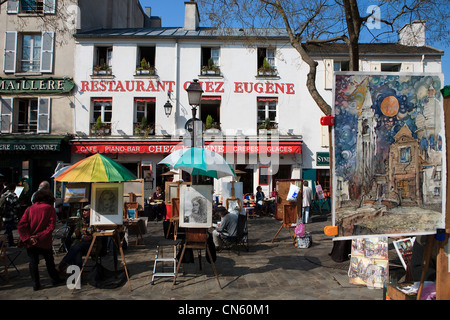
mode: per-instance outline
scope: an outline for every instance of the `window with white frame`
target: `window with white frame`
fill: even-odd
[[[110,98],[93,98],[93,122],[97,122],[100,117],[101,122],[105,123],[106,124],[110,124],[112,119],[112,99]]]
[[[257,124],[259,129],[276,129],[278,125],[277,118],[277,108],[278,100],[276,97],[272,98],[268,97],[261,97],[257,99]]]
[[[8,0],[6,5],[7,13],[10,14],[24,13],[29,14],[54,14],[56,7],[56,0]]]
[[[22,133],[26,132],[43,133],[50,133],[50,114],[51,99],[46,97],[40,97],[38,98],[2,98],[0,101],[1,133]]]
[[[276,49],[274,48],[265,48],[261,47],[257,49],[257,66],[259,75],[264,74],[276,74],[276,71],[277,72],[275,63]]]
[[[5,33],[4,73],[30,72],[53,73],[54,48],[54,32],[30,33],[19,33],[15,31],[9,31]]]
[[[202,74],[216,74],[216,75],[220,74],[220,48],[218,47],[202,47],[201,58],[201,70]]]
[[[112,46],[99,46],[95,48],[94,67],[94,75],[101,74],[111,74],[112,58],[113,53],[113,49]]]
[[[154,46],[139,46],[138,48],[137,57],[137,61],[136,74],[139,75],[155,75],[156,73],[155,63],[156,51],[156,47]]]

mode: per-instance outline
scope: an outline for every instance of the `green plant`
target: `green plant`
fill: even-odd
[[[271,66],[266,57],[265,57],[263,61],[263,62],[262,66],[258,69],[258,72],[263,73],[271,73],[276,72],[276,68],[272,66]]]
[[[96,129],[98,130],[106,126],[106,125],[103,121],[102,123],[101,116],[100,116],[96,119],[95,128]]]
[[[219,67],[214,64],[214,60],[211,58],[209,58],[208,61],[207,65],[202,67],[201,71],[203,72],[208,71],[212,71],[216,72],[220,71]]]
[[[214,120],[211,115],[208,115],[206,119],[206,121],[205,125],[207,129],[209,129],[213,127],[214,121]]]

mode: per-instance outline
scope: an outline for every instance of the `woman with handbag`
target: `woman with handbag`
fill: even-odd
[[[45,260],[48,273],[52,280],[53,286],[64,282],[60,279],[56,269],[53,255],[52,246],[53,232],[55,228],[57,218],[55,208],[50,204],[54,199],[53,195],[49,192],[44,190],[38,190],[35,195],[35,202],[32,206],[28,207],[17,226],[20,239],[26,246],[29,259],[29,268],[33,284],[33,289],[38,291],[41,287],[38,267],[39,263],[39,256],[42,255]]]

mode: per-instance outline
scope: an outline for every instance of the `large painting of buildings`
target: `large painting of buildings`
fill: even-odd
[[[423,74],[417,75],[397,73],[381,73],[377,74],[336,72],[335,76],[334,99],[334,108],[335,122],[333,140],[334,151],[333,156],[334,171],[333,196],[333,223],[338,227],[339,233],[338,237],[359,237],[369,235],[403,235],[432,233],[443,224],[443,201],[445,201],[445,151],[443,112],[443,101],[440,91],[442,84],[440,75]]]

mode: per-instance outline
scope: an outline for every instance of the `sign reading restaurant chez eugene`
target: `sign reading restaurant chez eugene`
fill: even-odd
[[[28,93],[32,92],[37,93],[68,93],[73,89],[75,85],[72,79],[66,78],[30,78],[0,78],[0,93]]]
[[[175,81],[159,81],[149,80],[145,81],[141,80],[127,80],[123,81],[119,80],[93,80],[89,81],[81,81],[81,92],[157,92],[174,91]],[[268,81],[266,82],[234,82],[234,93],[250,93],[254,92],[258,93],[277,94],[295,94],[294,83],[277,83]],[[224,93],[224,81],[199,81],[205,93]],[[185,90],[189,85],[191,81],[187,81],[182,85]]]

